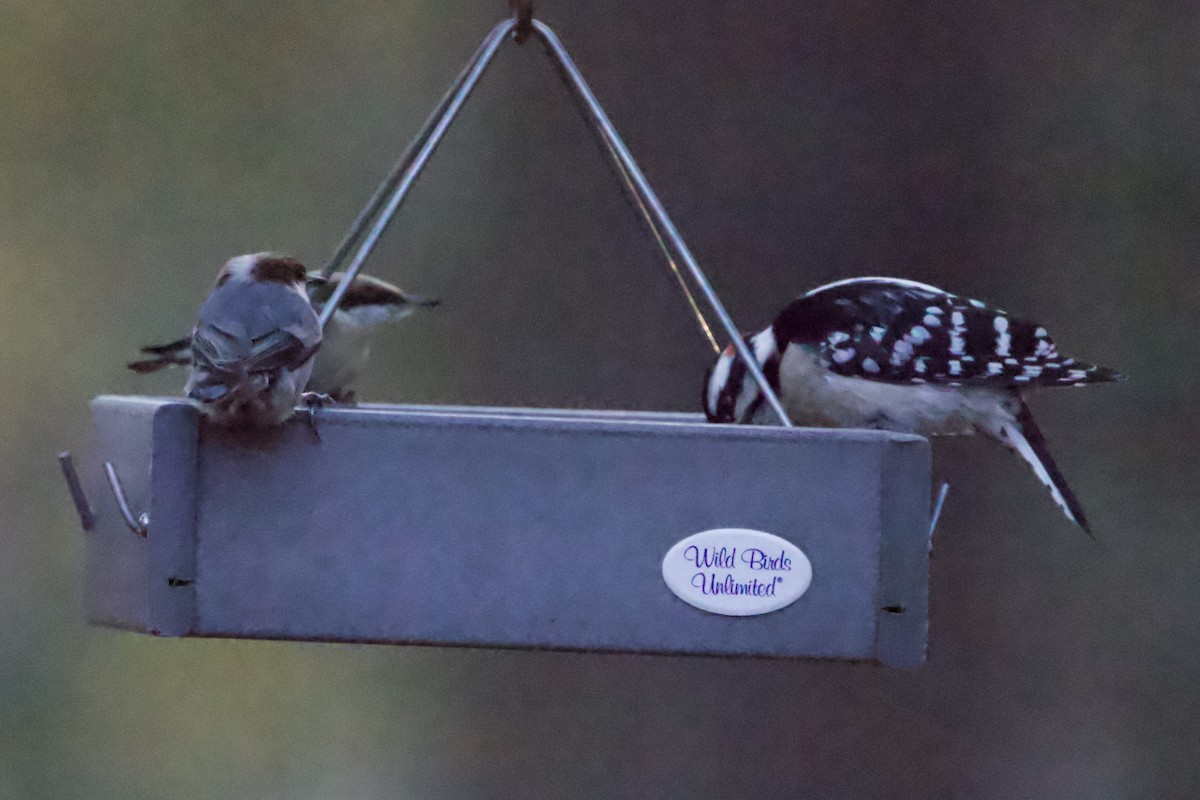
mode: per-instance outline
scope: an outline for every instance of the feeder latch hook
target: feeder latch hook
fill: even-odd
[[[513,13],[516,24],[513,30],[513,38],[516,43],[523,44],[533,31],[532,21],[533,17],[533,5],[532,0],[508,0],[508,4]]]
[[[103,466],[106,477],[117,504],[118,509],[125,524],[132,532],[143,538],[147,537],[150,520],[148,514],[144,512],[135,516],[128,502],[114,465],[110,462],[105,462]]]

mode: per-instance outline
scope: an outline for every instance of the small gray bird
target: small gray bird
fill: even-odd
[[[312,392],[329,395],[339,402],[353,402],[355,395],[352,385],[368,363],[371,346],[384,324],[404,319],[418,307],[436,307],[441,301],[412,295],[389,283],[371,276],[359,275],[350,286],[323,332],[321,348],[315,359],[308,387]],[[151,357],[129,363],[126,367],[140,374],[155,372],[163,368],[191,364],[191,337],[187,336],[167,344],[142,347],[141,352]],[[343,278],[342,273],[334,273],[328,280],[311,271],[306,278],[306,293],[318,316],[334,290]]]
[[[921,283],[893,278],[855,278],[818,287],[790,303],[767,329],[744,339],[795,425],[866,428],[915,433],[927,436],[980,434],[1001,443],[1025,460],[1070,520],[1090,533],[1083,509],[1057,467],[1022,395],[1028,390],[1041,387],[1076,386],[1126,379],[1114,370],[1062,357],[1045,327],[1018,318],[978,300],[964,298]],[[706,374],[703,401],[707,419],[720,423],[777,424],[756,383],[730,345]]]
[[[306,293],[306,270],[297,260],[269,252],[238,256],[228,261],[220,272],[213,290],[200,310],[199,319],[191,335],[191,367],[185,393],[214,424],[231,427],[266,427],[278,425],[292,417],[313,369],[313,359],[321,345],[321,326]]]

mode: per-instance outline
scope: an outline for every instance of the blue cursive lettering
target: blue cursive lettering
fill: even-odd
[[[699,568],[720,568],[731,569],[735,567],[736,561],[737,548],[728,549],[724,547],[712,551],[707,547],[699,548],[695,545],[691,545],[684,550],[684,558]]]
[[[776,588],[784,580],[780,575],[764,582],[756,578],[746,582],[735,581],[732,574],[727,573],[719,580],[716,573],[697,572],[692,578],[691,585],[705,595],[746,595],[758,597],[774,597],[776,593]]]
[[[781,551],[779,555],[774,557],[757,548],[749,548],[742,553],[742,561],[752,570],[775,571],[792,571],[792,562],[786,555],[786,551]]]

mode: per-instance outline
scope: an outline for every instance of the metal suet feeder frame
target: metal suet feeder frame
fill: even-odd
[[[924,438],[882,431],[796,429],[700,267],[557,35],[523,2],[513,2],[514,14],[492,29],[354,222],[322,272],[346,272],[320,314],[326,324],[504,41],[538,39],[579,104],[714,349],[720,349],[688,281],[698,289],[780,421],[780,427],[708,425],[700,414],[443,406],[368,405],[319,411],[320,442],[296,419],[278,430],[247,436],[203,425],[197,411],[181,399],[101,395],[92,404],[98,458],[78,475],[69,453],[59,458],[87,537],[86,606],[92,623],[158,635],[449,645],[597,651],[837,658],[906,666],[924,662],[927,634],[930,450]],[[797,602],[759,616],[737,617],[708,613],[680,600],[664,583],[660,569],[665,552],[690,533],[733,526],[775,533],[801,548],[812,562],[812,585]],[[88,495],[112,500],[93,507]]]

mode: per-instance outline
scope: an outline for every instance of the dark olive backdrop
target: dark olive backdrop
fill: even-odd
[[[1129,384],[1039,396],[1035,409],[1106,547],[1098,549],[1067,524],[1023,465],[982,442],[939,442],[935,469],[955,484],[933,551],[930,663],[913,671],[853,665],[154,639],[85,627],[80,611],[81,539],[53,455],[86,440],[93,394],[177,391],[183,375],[141,380],[121,369],[138,344],[184,333],[220,262],[231,254],[273,247],[319,266],[374,185],[504,7],[498,2],[49,3],[3,0],[0,4],[0,374],[4,411],[0,418],[0,796],[81,798],[708,797],[1120,798],[1192,796],[1200,782],[1200,547],[1195,536],[1198,332],[1200,6],[1138,2],[941,2],[543,3],[542,17],[557,28],[741,325],[761,326],[794,294],[829,279],[866,274],[904,275],[984,298],[1048,323],[1066,350],[1129,371]],[[378,400],[695,409],[707,353],[675,289],[546,59],[535,46],[506,46],[373,261],[371,271],[445,300],[443,308],[388,332],[363,393]]]

